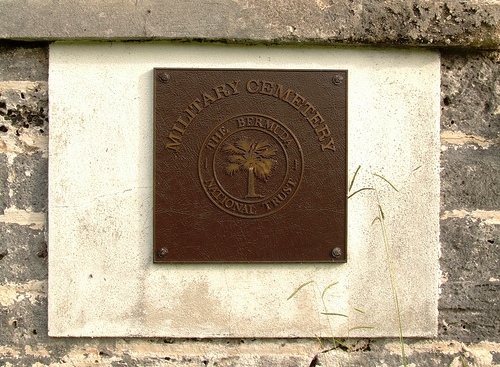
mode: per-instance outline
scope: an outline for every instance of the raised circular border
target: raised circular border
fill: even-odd
[[[304,174],[304,158],[301,146],[295,134],[284,124],[273,117],[257,113],[246,113],[236,115],[229,118],[220,123],[212,129],[205,139],[201,147],[198,159],[198,172],[201,185],[205,193],[212,203],[224,212],[237,217],[244,218],[261,218],[272,214],[284,208],[293,198],[296,194],[298,190]],[[275,208],[264,213],[253,215],[242,214],[226,208],[217,201],[213,199],[211,194],[207,190],[204,183],[204,179],[202,173],[202,161],[205,157],[203,154],[203,150],[208,144],[210,140],[223,125],[236,118],[246,116],[253,116],[268,119],[276,123],[286,131],[292,138],[296,146],[297,152],[300,159],[300,167],[295,190],[286,199],[283,203]],[[212,168],[212,176],[219,190],[232,200],[248,205],[253,204],[257,205],[261,204],[281,191],[286,185],[290,177],[289,173],[290,169],[287,150],[280,141],[273,136],[274,139],[279,142],[287,160],[287,167],[285,177],[278,189],[274,191],[274,194],[268,195],[261,200],[251,202],[236,198],[226,192],[222,186],[218,181],[214,169],[214,157],[219,151],[220,144],[225,141],[227,137],[219,141],[212,155],[211,164],[207,165]],[[260,127],[250,126],[232,132],[230,135],[243,130],[249,130],[254,129],[265,133],[270,134],[268,130]]]

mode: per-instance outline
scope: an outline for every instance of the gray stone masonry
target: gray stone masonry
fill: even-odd
[[[0,60],[0,81],[48,81],[48,48],[42,42],[32,43],[25,42],[18,44],[7,41],[3,41],[0,45],[0,52],[2,56]]]
[[[77,0],[65,2],[48,2],[44,0],[27,0],[12,6],[4,6],[0,15],[0,38],[30,40],[106,39],[111,40],[146,40],[150,39],[203,40],[230,42],[249,42],[337,44],[382,44],[416,46],[448,46],[496,49],[500,42],[500,17],[498,1],[492,0],[471,1],[385,0],[298,0],[276,1],[246,0],[221,1],[213,0],[190,0],[165,2],[161,0],[131,0],[96,2]]]
[[[107,338],[98,339],[52,338],[47,337],[47,257],[51,255],[46,242],[48,139],[48,45],[43,40],[66,39],[185,39],[294,43],[407,45],[442,46],[441,93],[442,108],[441,127],[442,154],[441,165],[441,260],[442,281],[439,302],[439,333],[436,338],[425,340],[405,339],[408,366],[500,366],[500,76],[499,33],[500,5],[499,1],[368,1],[292,0],[288,2],[240,0],[225,3],[218,1],[185,1],[160,6],[156,1],[72,2],[29,1],[4,3],[0,15],[0,38],[39,40],[35,43],[0,41],[0,366],[120,366],[237,367],[276,366],[297,367],[320,366],[403,366],[398,339],[344,340],[334,346],[329,341],[268,339],[264,340],[214,339],[210,340]]]
[[[440,337],[470,342],[478,342],[482,340],[499,340],[500,283],[498,279],[499,272],[500,226],[498,215],[500,203],[500,109],[500,79],[498,53],[486,54],[457,54],[442,52],[442,108],[441,125],[443,140],[441,187],[443,217],[448,218],[441,221],[441,242],[442,246],[441,269],[443,273],[440,302]],[[480,216],[488,211],[496,220]]]

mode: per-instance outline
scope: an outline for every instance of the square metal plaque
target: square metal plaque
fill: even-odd
[[[154,122],[155,126],[154,183],[154,261],[169,263],[245,262],[346,262],[347,232],[347,70],[232,70],[210,69],[154,69]]]

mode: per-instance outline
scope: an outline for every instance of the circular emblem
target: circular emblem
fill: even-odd
[[[271,214],[281,209],[290,202],[298,190],[303,174],[303,155],[299,142],[291,130],[282,123],[271,117],[265,115],[253,113],[235,116],[220,123],[207,136],[200,150],[198,166],[199,176],[203,189],[213,203],[226,213],[239,217],[248,218],[260,218]]]

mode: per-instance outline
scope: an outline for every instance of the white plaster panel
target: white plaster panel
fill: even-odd
[[[378,214],[375,191],[363,191],[348,200],[348,262],[344,264],[223,264],[172,265],[152,263],[153,143],[153,67],[326,69],[347,69],[349,74],[348,97],[348,169],[350,179],[360,164],[361,169],[352,190],[376,185],[384,211],[405,336],[431,336],[437,332],[439,177],[439,56],[437,52],[410,50],[381,50],[359,48],[267,47],[180,45],[157,43],[55,43],[50,46],[49,244],[49,335],[56,336],[282,337],[349,336],[398,336],[398,329],[388,258],[379,223],[371,223]],[[321,296],[322,288],[336,281],[325,296],[325,304],[330,312],[349,316],[325,316]],[[310,284],[289,301],[288,297],[299,285],[314,279],[318,286]],[[382,174],[398,188],[398,192],[372,173]]]

